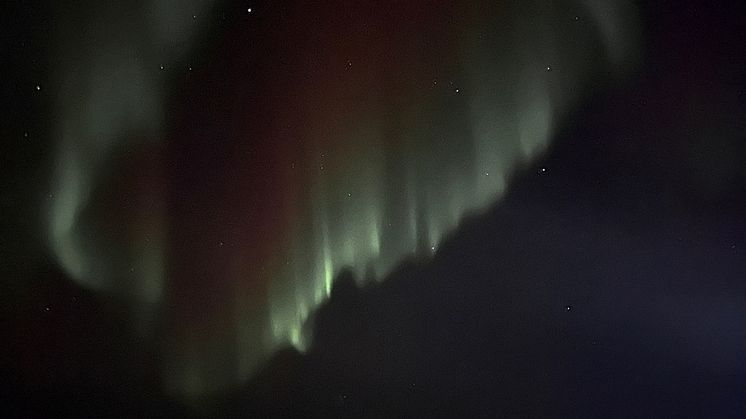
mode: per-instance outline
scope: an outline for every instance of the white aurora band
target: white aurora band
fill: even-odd
[[[164,272],[163,253],[165,238],[161,227],[164,209],[158,191],[143,192],[148,205],[141,213],[127,216],[132,230],[126,238],[107,229],[90,209],[97,204],[96,194],[107,188],[112,164],[121,160],[132,147],[140,145],[155,147],[163,135],[163,100],[168,73],[190,48],[199,27],[192,17],[201,15],[210,8],[211,0],[153,0],[146,2],[65,2],[56,5],[55,16],[58,43],[55,49],[56,79],[50,86],[56,98],[54,113],[57,153],[51,183],[50,206],[47,224],[49,245],[58,262],[70,277],[87,288],[123,296],[132,303],[138,329],[147,328],[151,320],[150,312],[161,298]],[[134,168],[123,176],[135,177]]]

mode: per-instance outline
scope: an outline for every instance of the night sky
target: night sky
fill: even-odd
[[[72,2],[17,1],[5,5],[1,55],[3,72],[0,165],[0,333],[0,412],[3,416],[420,417],[745,417],[746,405],[746,14],[740,2],[575,0],[441,1],[281,1],[151,0],[107,2],[81,0]]]

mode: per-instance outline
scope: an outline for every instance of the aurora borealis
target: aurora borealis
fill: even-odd
[[[342,267],[351,267],[362,278],[369,269],[380,277],[409,254],[435,252],[442,236],[454,228],[464,214],[479,210],[500,198],[512,170],[546,148],[556,121],[576,103],[594,70],[608,68],[618,75],[634,60],[634,8],[595,2],[555,5],[515,2],[380,7],[372,4],[321,6],[310,13],[304,6],[289,7],[285,25],[293,30],[271,33],[298,48],[276,50],[279,59],[251,64],[267,86],[242,88],[229,101],[236,109],[187,111],[198,121],[225,118],[223,150],[235,155],[217,157],[229,169],[207,171],[204,187],[187,199],[194,210],[170,207],[171,180],[156,161],[143,163],[151,178],[144,187],[122,186],[139,201],[125,217],[124,232],[117,235],[96,223],[112,214],[95,209],[107,184],[106,169],[118,159],[133,159],[128,150],[161,150],[164,143],[181,141],[180,135],[196,137],[199,127],[188,122],[169,133],[165,96],[172,77],[226,77],[233,83],[254,83],[184,58],[205,28],[210,2],[193,1],[174,14],[170,5],[157,1],[140,6],[99,6],[89,30],[77,34],[78,12],[61,9],[59,80],[55,80],[58,146],[48,221],[50,248],[68,275],[83,286],[102,292],[117,294],[130,301],[142,334],[154,320],[155,306],[172,304],[173,322],[189,319],[187,327],[179,326],[165,380],[175,392],[196,395],[248,378],[259,360],[288,341],[300,349],[306,344],[302,329],[310,313],[329,296],[333,279]],[[163,295],[184,282],[192,284],[196,293],[217,293],[216,301],[195,309],[193,298]],[[236,370],[217,377],[212,364],[227,357],[225,340],[237,341]],[[239,25],[252,26],[266,14],[274,13],[270,4],[248,10]],[[209,231],[169,230],[170,218],[179,226],[182,211],[189,225],[209,220]],[[175,158],[176,188],[183,188],[195,170]],[[223,267],[207,274],[190,265],[190,259]],[[188,85],[180,100],[211,93]],[[216,132],[206,131],[192,141],[211,142]],[[194,316],[204,318],[208,332],[192,324]],[[255,42],[245,29],[237,42]],[[113,24],[129,29],[112,32]],[[201,157],[184,156],[192,164]],[[242,127],[246,119],[257,126]],[[305,23],[316,18],[324,24]]]
[[[45,72],[30,72],[33,82],[24,87],[44,111],[43,124],[22,131],[44,138],[36,170],[31,168],[27,216],[17,216],[31,233],[24,243],[39,254],[33,263],[22,257],[7,257],[20,272],[56,271],[76,293],[72,305],[84,297],[115,308],[125,326],[118,332],[145,348],[154,380],[167,397],[191,407],[249,384],[276,353],[290,346],[302,354],[314,345],[313,337],[338,324],[314,317],[329,300],[341,271],[353,276],[358,291],[382,289],[384,281],[412,260],[440,273],[450,254],[430,268],[445,242],[461,243],[462,225],[486,218],[484,231],[490,231],[503,196],[528,190],[530,182],[557,184],[570,177],[566,162],[599,160],[611,164],[575,175],[564,187],[545,193],[514,222],[527,231],[504,239],[508,243],[536,236],[542,218],[557,199],[615,201],[627,173],[608,175],[620,161],[646,161],[639,150],[654,147],[652,164],[666,180],[681,167],[683,189],[727,191],[741,161],[734,151],[710,152],[705,142],[652,146],[631,140],[645,129],[671,133],[682,102],[706,109],[679,133],[702,132],[723,137],[721,150],[737,150],[738,115],[726,117],[714,84],[695,81],[710,68],[692,65],[670,84],[650,82],[650,102],[661,96],[654,112],[604,114],[568,157],[553,141],[576,129],[606,93],[619,95],[645,71],[677,74],[666,51],[679,45],[653,23],[656,8],[645,3],[605,0],[416,1],[255,2],[204,0],[150,0],[134,2],[83,2],[28,6],[41,22]],[[603,236],[603,223],[628,207],[589,211],[587,228],[561,246],[581,253],[577,260],[593,265],[594,249],[580,248],[588,237]],[[567,287],[557,286],[550,298],[565,312],[580,311],[591,285],[567,299]],[[479,272],[514,250],[507,243],[501,252],[480,249],[467,264]],[[568,261],[543,270],[544,278],[529,276],[518,281],[537,294]],[[607,229],[624,247],[635,240],[627,224]],[[625,138],[597,153],[607,125]],[[36,291],[18,281],[8,288],[32,302]],[[456,308],[472,304],[459,299],[481,290],[451,290]],[[443,290],[420,290],[423,297],[401,296],[419,310],[418,302]],[[446,330],[451,330],[447,314],[434,313]],[[538,267],[554,263],[536,250]],[[54,304],[43,304],[44,316],[58,313]],[[574,226],[557,213],[546,218]],[[547,243],[562,234],[546,232]],[[533,257],[516,251],[515,260]]]

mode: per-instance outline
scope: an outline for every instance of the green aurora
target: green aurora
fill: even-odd
[[[223,237],[211,252],[222,252],[220,278],[230,291],[216,297],[222,301],[204,321],[218,333],[181,323],[178,333],[165,333],[164,383],[170,392],[189,399],[241,383],[250,377],[261,360],[288,343],[302,350],[309,344],[304,324],[329,295],[337,272],[350,267],[362,282],[382,278],[401,261],[414,254],[428,258],[465,215],[476,213],[497,201],[505,191],[512,172],[541,155],[566,114],[603,81],[626,75],[636,62],[635,9],[623,1],[537,1],[473,2],[462,8],[451,6],[430,11],[424,6],[402,11],[402,22],[410,14],[436,17],[412,23],[415,29],[379,27],[351,35],[331,24],[315,33],[311,24],[300,60],[310,67],[278,75],[278,89],[298,86],[292,95],[262,112],[278,121],[293,112],[302,115],[277,137],[293,138],[292,146],[279,146],[270,153],[287,153],[279,197],[283,209],[274,216],[246,221],[260,224],[279,217],[281,236],[266,240],[226,225],[216,227],[215,237]],[[174,82],[168,78],[172,68],[186,68],[193,43],[214,28],[198,23],[212,9],[211,1],[189,0],[175,11],[170,2],[153,0],[137,7],[93,5],[98,11],[87,32],[72,26],[74,11],[60,12],[55,131],[57,147],[49,210],[45,223],[51,251],[68,276],[84,287],[120,297],[131,305],[134,332],[151,337],[162,323],[180,322],[178,314],[165,321],[162,313],[189,311],[194,306],[172,297],[174,269],[185,253],[171,250],[182,241],[174,237],[167,172],[155,158],[129,168],[133,176],[147,177],[146,185],[111,182],[111,168],[126,165],[133,147],[161,154],[171,126],[163,108]],[[113,186],[129,191],[135,202],[115,229],[101,225],[112,204],[100,203]],[[326,66],[341,61],[343,76],[328,75]],[[194,253],[208,266],[212,253]],[[259,246],[266,257],[246,256]],[[399,73],[422,75],[412,80],[401,80]],[[307,79],[300,83],[293,77],[308,73]],[[248,200],[262,199],[257,193],[248,193]],[[261,15],[261,8],[254,7],[251,15]]]

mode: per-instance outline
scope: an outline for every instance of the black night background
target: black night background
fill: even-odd
[[[746,416],[746,8],[740,1],[507,0],[441,1],[235,1],[229,0],[17,1],[3,3],[1,36],[0,225],[0,417],[666,417],[737,418]]]

